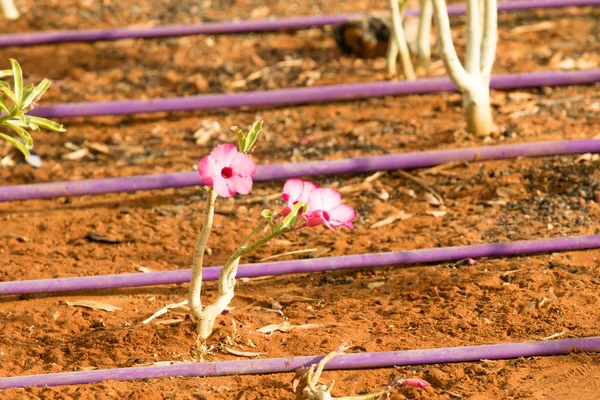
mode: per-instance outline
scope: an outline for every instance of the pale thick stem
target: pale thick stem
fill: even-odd
[[[486,24],[492,20],[486,15],[485,20],[486,26],[482,40],[480,28],[479,0],[467,0],[467,27],[468,33],[466,69],[462,67],[455,50],[452,40],[446,4],[444,0],[432,0],[433,2],[438,42],[442,59],[451,79],[462,93],[468,129],[472,133],[478,135],[489,135],[493,130],[493,121],[490,103],[489,80],[489,75],[482,76],[482,59],[490,62],[489,69],[493,63],[493,52],[490,56],[491,48],[487,47],[483,51],[484,43],[493,40],[494,52],[495,48],[496,27],[490,29]],[[491,63],[487,58],[491,57]]]
[[[238,267],[242,252],[237,250],[232,257],[228,261],[221,271],[218,283],[218,290],[219,296],[218,303],[223,296],[227,298],[231,295],[231,299],[224,305],[228,305],[230,300],[233,299],[233,292],[235,285],[235,279],[237,272]]]
[[[390,38],[388,43],[387,56],[386,54],[387,62],[387,74],[389,78],[395,77],[397,74],[397,70],[396,66],[398,57],[398,48],[396,40],[393,34],[390,34]]]
[[[420,9],[419,24],[417,38],[417,50],[416,69],[419,74],[424,74],[426,69],[430,62],[431,54],[431,25],[433,14],[433,6],[431,0],[420,0]]]
[[[190,282],[189,295],[188,300],[191,313],[198,320],[202,315],[201,291],[202,283],[202,272],[204,255],[212,227],[214,216],[214,212],[217,195],[210,186],[209,191],[204,221],[201,232],[194,251],[192,269],[192,276]]]
[[[486,87],[489,87],[489,82],[493,65],[495,60],[497,41],[497,0],[483,0],[484,4],[484,11],[483,36],[481,44],[481,72],[482,78]]]
[[[224,312],[233,299],[236,282],[236,277],[239,264],[241,257],[250,253],[266,243],[270,240],[282,234],[285,231],[276,231],[267,235],[246,247],[244,246],[266,225],[262,222],[243,242],[242,246],[232,255],[220,272],[218,284],[218,298],[214,303],[200,310],[197,316],[198,321],[196,326],[197,332],[202,340],[206,340],[212,333],[216,318]]]
[[[480,74],[481,44],[482,39],[480,21],[479,0],[467,0],[467,42],[466,49],[465,70],[474,78],[478,78]]]
[[[219,282],[219,292],[217,300],[212,304],[204,308],[199,316],[196,328],[200,338],[204,340],[208,338],[212,333],[214,326],[217,317],[223,313],[234,298],[235,281],[235,277],[237,273],[240,257],[234,259],[230,259],[221,271]]]
[[[7,19],[11,20],[15,20],[19,18],[20,14],[18,10],[14,4],[14,0],[0,0],[0,8],[4,17]]]
[[[401,63],[404,75],[406,80],[415,80],[416,78],[410,55],[410,53],[402,23],[402,17],[398,0],[390,0],[391,11],[392,15],[392,34],[396,41],[398,48]]]
[[[480,33],[479,43],[481,47],[481,42],[483,38],[484,23],[485,4],[485,0],[478,0],[479,21]]]
[[[494,128],[491,108],[489,87],[481,83],[479,85],[475,85],[475,90],[463,93],[463,105],[464,105],[468,131],[478,136],[485,136],[490,134]]]
[[[431,0],[433,5],[436,29],[436,36],[442,60],[447,71],[451,79],[460,91],[464,93],[470,90],[472,84],[471,77],[463,67],[458,57],[452,41],[449,19],[445,0]]]

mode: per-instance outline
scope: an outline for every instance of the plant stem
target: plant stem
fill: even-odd
[[[390,34],[390,38],[388,43],[388,47],[386,56],[387,66],[387,76],[389,80],[397,76],[398,72],[396,67],[398,55],[398,47],[393,30],[394,29],[392,26],[392,31]]]
[[[463,67],[459,59],[453,44],[448,15],[447,8],[445,0],[431,0],[433,4],[437,39],[438,44],[442,60],[450,78],[460,91],[464,93],[470,90],[471,84],[471,77]]]
[[[270,233],[248,246],[240,246],[227,262],[221,271],[219,281],[219,296],[226,295],[230,292],[232,292],[235,285],[235,277],[240,258],[254,251],[274,238],[279,236],[288,230],[278,230]],[[252,232],[257,232],[261,229],[256,229]],[[260,224],[260,228],[264,227],[264,225]],[[252,233],[249,237],[253,236]]]
[[[474,87],[473,91],[463,93],[463,105],[465,109],[465,113],[467,122],[467,130],[475,135],[482,136],[488,135],[493,129],[493,121],[490,102],[489,86],[486,86],[480,79],[480,83]]]
[[[219,296],[224,296],[231,292],[233,293],[233,289],[235,285],[235,277],[237,273],[237,266],[239,265],[239,261],[241,257],[248,254],[260,246],[260,245],[249,249],[247,246],[248,242],[265,227],[267,221],[263,221],[243,240],[240,246],[229,259],[222,269],[220,274],[219,283]],[[274,237],[273,235],[261,245]],[[262,239],[262,240],[270,236],[270,235]]]
[[[466,65],[466,70],[461,64],[453,45],[445,0],[433,0],[437,36],[442,59],[451,79],[458,88],[462,92],[468,131],[479,136],[488,135],[493,129],[493,123],[490,103],[489,82],[489,74],[494,57],[495,47],[496,27],[490,27],[486,24],[496,22],[496,13],[495,8],[492,14],[484,17],[485,25],[483,39],[481,35],[479,4],[479,0],[468,0],[467,7],[467,21],[468,35]],[[481,65],[483,59],[486,66]]]
[[[5,18],[11,20],[15,20],[19,18],[20,14],[18,10],[15,6],[14,4],[14,0],[0,0],[0,8]]]
[[[418,74],[425,75],[427,66],[429,65],[431,56],[431,24],[433,16],[433,6],[431,0],[420,0],[420,9],[419,24],[417,38],[417,48],[416,69]]]
[[[482,39],[481,33],[479,5],[479,0],[467,0],[467,40],[465,66],[466,70],[473,79],[479,78],[480,74],[480,67],[481,37]]]
[[[406,80],[415,80],[416,78],[412,63],[410,56],[410,53],[402,23],[402,17],[400,7],[398,0],[390,0],[391,11],[392,15],[392,36],[396,41],[404,76]],[[403,1],[403,6],[407,3]],[[388,66],[390,62],[388,59]],[[388,51],[388,57],[390,54]]]
[[[231,258],[222,269],[219,279],[219,294],[217,300],[212,304],[205,307],[202,311],[198,319],[196,327],[197,332],[200,338],[204,340],[208,338],[212,333],[216,318],[224,312],[234,297],[235,277],[240,259],[239,257],[235,258]]]
[[[497,40],[497,0],[483,0],[484,4],[483,31],[483,37],[481,43],[481,60],[480,64],[482,77],[485,86],[489,87],[489,82],[493,64],[495,59]]]
[[[263,220],[244,240],[242,245],[235,251],[221,270],[218,283],[218,298],[214,303],[200,310],[197,317],[198,322],[196,328],[201,339],[207,339],[212,333],[216,318],[224,312],[234,297],[234,292],[236,280],[235,279],[241,257],[250,253],[266,243],[270,240],[289,230],[280,230],[272,232],[251,244],[250,246],[244,246],[266,225]]]
[[[257,234],[267,225],[267,221],[262,221],[242,242],[239,247],[243,247],[247,246],[248,242]]]
[[[202,318],[202,308],[201,297],[202,277],[203,259],[212,227],[214,216],[215,204],[217,195],[212,187],[208,187],[208,195],[204,221],[201,232],[194,251],[192,269],[192,276],[190,281],[189,296],[188,301],[191,314],[197,319]]]

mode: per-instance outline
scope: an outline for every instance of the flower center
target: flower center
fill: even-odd
[[[222,169],[221,174],[223,178],[228,179],[232,177],[233,175],[233,173],[232,168],[228,167],[226,167]]]

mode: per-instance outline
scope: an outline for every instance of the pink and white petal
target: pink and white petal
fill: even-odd
[[[221,168],[213,157],[209,155],[204,157],[199,161],[198,166],[198,172],[204,183],[208,185],[213,185],[213,176],[220,175]]]
[[[304,217],[307,219],[307,226],[309,227],[313,227],[321,225],[323,225],[325,221],[320,217],[314,216],[308,216]]]
[[[228,180],[231,188],[236,192],[245,195],[249,194],[251,190],[253,185],[253,181],[251,177],[234,176]]]
[[[254,161],[249,157],[245,154],[241,153],[237,153],[237,155],[230,165],[232,169],[234,175],[237,175],[247,177],[251,177],[256,171],[256,165]]]
[[[280,212],[281,216],[285,217],[285,216],[289,215],[289,214],[291,211],[290,207],[287,207],[287,206]]]
[[[230,143],[226,143],[218,146],[212,150],[210,154],[220,166],[219,170],[224,167],[230,167],[238,154],[239,154],[236,146]]]
[[[328,212],[330,219],[334,225],[344,225],[351,222],[357,215],[356,211],[352,208],[343,203],[338,206],[332,210]]]
[[[283,187],[282,194],[283,199],[287,202],[290,207],[293,203],[299,200],[303,192],[304,184],[305,182],[300,179],[296,178],[292,178],[287,180]]]
[[[219,176],[214,177],[214,182],[213,187],[215,191],[219,196],[224,197],[232,197],[236,193],[229,181],[219,175]]]
[[[299,201],[308,202],[308,198],[310,194],[313,190],[318,188],[319,187],[315,184],[311,182],[307,181],[303,181],[303,187],[301,195],[299,199]]]
[[[320,211],[317,211],[313,212],[307,212],[306,214],[302,214],[302,216],[306,219],[307,225],[307,226],[312,227],[321,225],[325,222],[323,217],[323,213]]]
[[[426,381],[422,379],[414,378],[410,378],[408,379],[403,379],[400,384],[404,385],[419,388],[424,388],[430,386],[429,382]]]
[[[328,228],[332,230],[332,231],[337,233],[337,232],[334,227],[335,226],[332,222],[334,221],[330,221],[324,220],[325,227],[326,225],[327,227]]]
[[[340,193],[333,189],[329,188],[318,188],[311,191],[308,198],[308,210],[317,210],[328,211],[333,209],[337,207],[341,202],[341,197]]]

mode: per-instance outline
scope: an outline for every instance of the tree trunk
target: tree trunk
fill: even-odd
[[[469,132],[478,136],[486,136],[493,132],[494,127],[491,108],[489,89],[482,84],[477,85],[477,90],[463,93],[463,104],[465,111],[467,123],[467,128]]]

